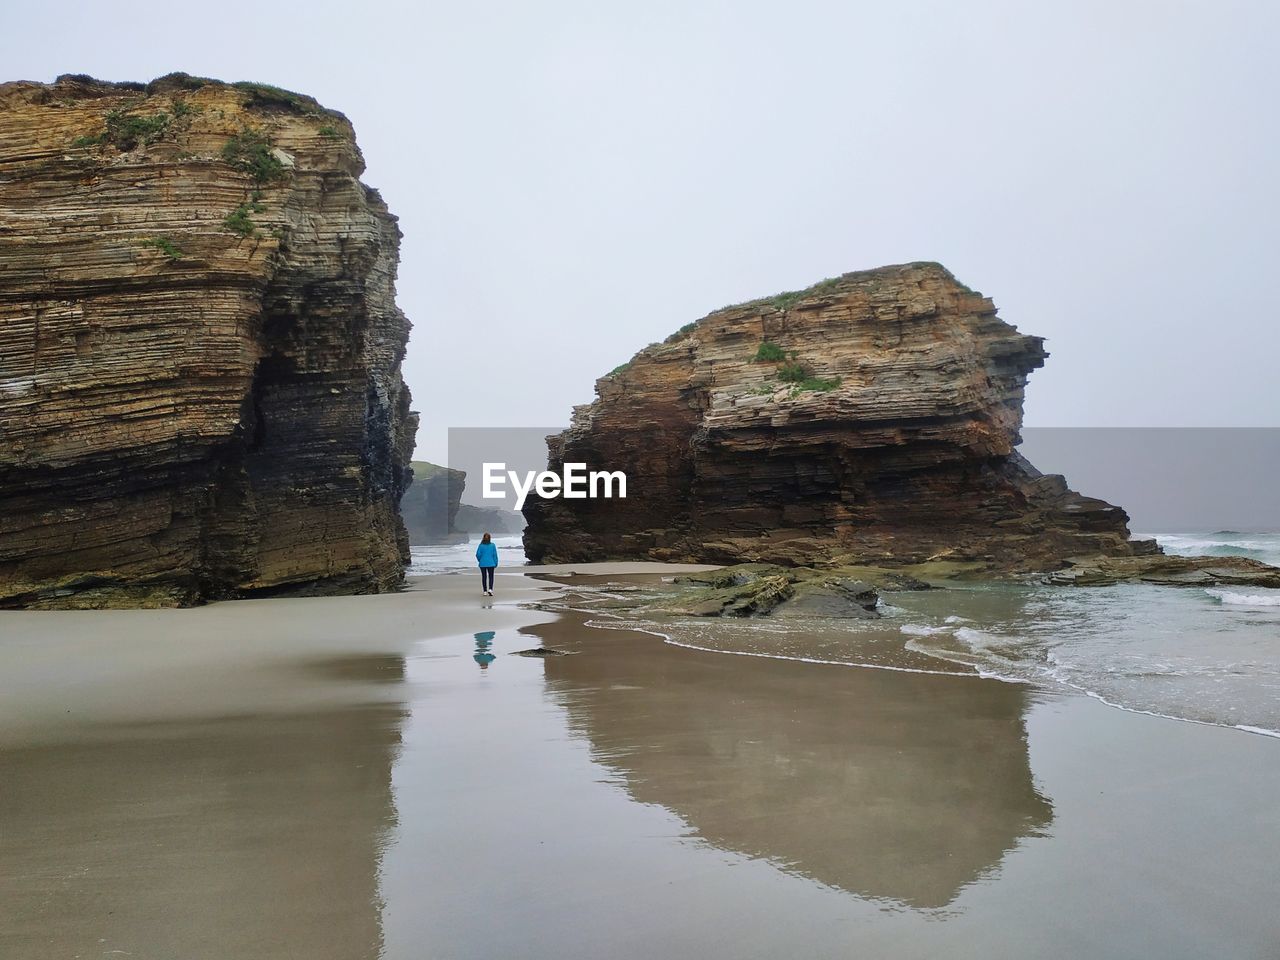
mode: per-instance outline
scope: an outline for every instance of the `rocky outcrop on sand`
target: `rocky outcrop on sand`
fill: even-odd
[[[423,461],[412,461],[413,481],[401,502],[401,511],[412,545],[452,544],[480,538],[484,533],[499,536],[517,534],[522,530],[521,515],[506,509],[481,507],[460,502],[466,486],[466,471],[449,468]]]
[[[523,516],[509,509],[480,507],[472,504],[462,503],[459,508],[454,521],[455,528],[477,538],[486,532],[496,536],[512,535],[521,533],[523,529]]]
[[[1017,453],[1026,377],[1047,358],[1040,338],[1020,333],[997,316],[993,301],[963,285],[937,263],[913,263],[844,275],[803,290],[719,310],[640,352],[596,384],[597,400],[575,410],[571,428],[549,439],[550,469],[571,461],[628,474],[627,499],[528,499],[525,547],[533,562],[621,558],[714,562],[764,561],[785,564],[905,564],[948,560],[998,572],[1055,569],[1070,555],[1130,556],[1157,552],[1153,542],[1131,542],[1123,509],[1070,490],[1062,477],[1043,475]]]
[[[849,619],[874,619],[880,616],[877,609],[879,598],[875,586],[837,571],[818,571],[801,568],[786,568],[761,564],[744,564],[675,578],[681,588],[671,597],[657,601],[656,608],[664,612],[703,616],[813,616]]]
[[[417,420],[399,370],[410,324],[394,302],[400,231],[377,192],[358,180],[364,165],[348,120],[307,97],[259,84],[226,84],[176,74],[143,86],[64,76],[52,85],[22,82],[0,85],[0,606],[164,605],[281,592],[371,592],[400,583],[409,545],[397,511]]]
[[[416,461],[412,462],[412,482],[401,501],[401,512],[411,543],[425,545],[466,542],[468,534],[455,528],[455,519],[459,511],[466,475],[464,471],[452,469],[424,461]]]
[[[1045,583],[1084,586],[1104,586],[1124,582],[1140,582],[1171,586],[1249,586],[1280,588],[1280,568],[1250,558],[1234,556],[1158,556],[1143,557],[1105,557],[1071,558],[1064,569],[1052,572],[1043,579]]]

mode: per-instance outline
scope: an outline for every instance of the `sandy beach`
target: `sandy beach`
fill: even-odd
[[[1280,929],[1272,907],[1280,888],[1273,847],[1279,832],[1280,740],[1116,710],[1089,699],[993,680],[794,663],[681,649],[648,634],[584,627],[582,618],[527,608],[556,585],[504,568],[495,599],[482,598],[472,575],[434,574],[388,596],[229,602],[188,610],[0,614],[0,955],[17,960],[70,957],[307,958],[774,956],[1274,957]],[[591,573],[664,572],[658,564],[575,566]],[[565,656],[515,656],[544,646]]]

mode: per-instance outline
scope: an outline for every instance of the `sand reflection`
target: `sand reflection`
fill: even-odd
[[[7,750],[0,754],[0,900],[5,906],[0,956],[63,956],[376,958],[382,951],[381,907],[377,883],[380,856],[395,818],[389,779],[404,710],[396,704],[308,713],[129,725],[94,731],[93,739]],[[351,658],[327,665],[335,674],[386,679],[403,674],[403,661],[391,670],[385,658]]]
[[[585,654],[546,660],[545,669],[553,697],[567,709],[571,726],[591,741],[594,759],[618,771],[635,800],[664,806],[685,820],[697,835],[718,847],[769,860],[792,872],[862,896],[926,908],[947,906],[965,886],[995,871],[1019,839],[1042,832],[1052,820],[1052,805],[1036,791],[1029,765],[1024,717],[1027,689],[994,681],[927,676],[693,652],[607,630],[579,645],[572,624],[560,623],[531,629],[546,645],[578,648]]]

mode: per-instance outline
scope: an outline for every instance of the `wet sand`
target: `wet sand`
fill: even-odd
[[[226,603],[189,611],[0,614],[0,956],[202,958],[669,957],[1276,957],[1280,740],[1126,713],[1093,702],[992,680],[893,673],[704,653],[519,607],[551,585],[500,573],[496,602],[480,597],[472,576],[436,575],[395,596]],[[535,659],[512,654],[542,645],[569,654]]]

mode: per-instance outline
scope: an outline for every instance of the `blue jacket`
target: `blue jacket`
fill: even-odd
[[[476,552],[477,563],[481,567],[494,567],[498,566],[498,559],[497,548],[495,544],[491,542],[487,543],[481,542],[478,546]]]

